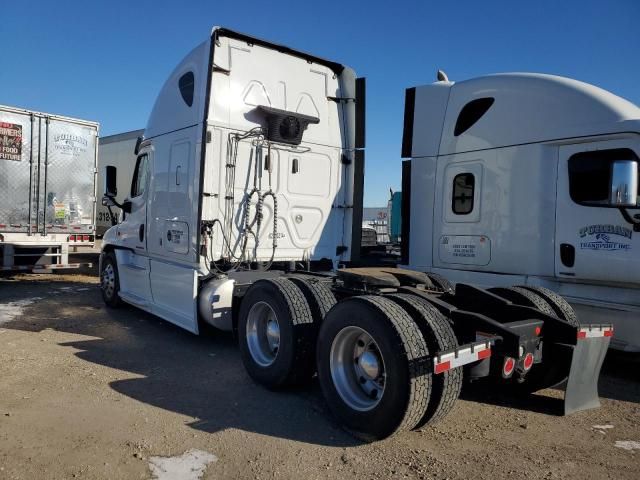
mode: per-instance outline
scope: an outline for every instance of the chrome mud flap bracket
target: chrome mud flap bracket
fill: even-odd
[[[600,407],[598,392],[598,381],[602,365],[608,349],[613,332],[613,325],[583,325],[578,329],[576,346],[566,346],[573,350],[568,378],[565,385],[564,416],[580,411]]]

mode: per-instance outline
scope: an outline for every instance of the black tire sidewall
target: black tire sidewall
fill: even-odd
[[[257,382],[271,389],[279,388],[288,382],[290,372],[294,369],[296,338],[293,323],[287,302],[277,288],[269,282],[256,282],[249,290],[241,301],[238,323],[238,336],[240,353],[244,366],[251,377]],[[256,363],[252,356],[247,343],[246,327],[247,327],[248,314],[252,306],[259,302],[265,302],[272,308],[277,317],[280,333],[280,342],[278,352],[273,363],[268,366],[264,367]]]
[[[122,302],[118,294],[120,289],[119,280],[119,273],[117,265],[117,261],[115,255],[111,252],[105,255],[103,259],[102,265],[102,269],[100,273],[100,288],[103,300],[107,306],[112,308],[116,308],[120,306]],[[107,265],[112,265],[114,271],[115,279],[114,291],[112,296],[108,297],[102,287],[102,272],[106,269]]]
[[[323,322],[318,339],[317,350],[317,367],[320,384],[329,408],[340,420],[346,428],[361,438],[372,440],[384,438],[392,434],[402,422],[407,408],[410,394],[410,378],[407,360],[399,346],[402,342],[397,333],[384,314],[372,305],[356,298],[337,303],[326,316],[332,320]],[[387,375],[385,389],[379,403],[371,410],[363,412],[351,408],[345,403],[333,384],[330,367],[330,353],[333,340],[340,330],[349,326],[357,326],[366,331],[376,342],[384,359],[385,371],[395,373]],[[361,433],[367,431],[367,436]],[[356,301],[358,306],[354,308]]]

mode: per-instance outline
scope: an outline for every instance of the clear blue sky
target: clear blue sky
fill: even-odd
[[[640,105],[640,1],[634,0],[439,1],[279,1],[131,1],[0,0],[0,38],[3,44],[0,66],[0,103],[99,121],[103,136],[144,127],[156,95],[168,74],[188,51],[206,38],[213,25],[226,26],[347,64],[368,79],[365,206],[385,206],[389,187],[400,189],[400,150],[404,93],[406,87],[433,82],[437,68],[445,70],[451,80],[461,80],[484,74],[509,71],[533,71],[573,77],[603,87]]]

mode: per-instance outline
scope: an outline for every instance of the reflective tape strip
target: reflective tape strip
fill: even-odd
[[[583,327],[578,330],[577,335],[578,339],[592,338],[609,337],[613,336],[613,326],[596,326],[594,327]]]
[[[491,347],[489,342],[478,342],[451,352],[436,356],[433,361],[434,363],[434,373],[439,374],[451,369],[455,368],[490,357],[491,353]]]

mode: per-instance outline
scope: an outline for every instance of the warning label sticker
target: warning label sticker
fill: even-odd
[[[22,126],[18,124],[14,124],[5,122],[0,122],[0,160],[22,161]]]

